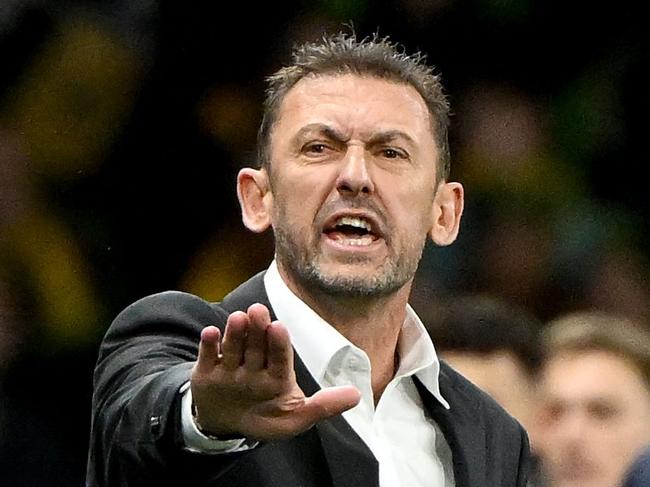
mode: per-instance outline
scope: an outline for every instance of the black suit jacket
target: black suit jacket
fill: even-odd
[[[246,310],[252,303],[261,302],[270,308],[261,273],[234,290],[220,304],[210,303],[190,294],[172,291],[146,297],[126,308],[112,323],[101,345],[95,373],[87,483],[89,487],[146,486],[311,487],[370,487],[378,485],[378,464],[366,445],[341,416],[323,421],[296,437],[286,440],[265,442],[250,451],[217,455],[198,454],[184,450],[180,424],[180,387],[189,380],[202,328],[208,325],[223,326],[229,314],[236,310]],[[440,427],[452,451],[456,487],[523,487],[526,482],[529,460],[528,438],[522,427],[492,400],[443,362],[439,378],[441,391],[452,407],[448,411],[415,379],[427,411]],[[296,354],[295,367],[298,383],[308,396],[320,388]]]

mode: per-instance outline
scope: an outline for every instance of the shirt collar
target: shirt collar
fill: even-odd
[[[264,277],[265,290],[278,320],[287,327],[293,346],[312,376],[320,385],[332,358],[341,350],[348,347],[358,348],[324,320],[288,288],[279,273],[275,259],[269,267]],[[440,364],[432,342],[422,322],[411,307],[407,304],[407,315],[398,340],[398,352],[400,360],[396,377],[415,375],[429,391],[445,408],[449,409],[449,405],[440,392],[439,379]]]

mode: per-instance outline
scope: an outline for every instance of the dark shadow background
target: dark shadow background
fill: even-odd
[[[549,0],[446,0],[234,2],[3,0],[0,13],[0,486],[83,485],[93,365],[99,340],[115,314],[132,301],[156,291],[178,287],[215,300],[267,264],[272,256],[272,236],[248,234],[241,225],[234,187],[237,168],[251,163],[265,76],[289,61],[290,45],[352,23],[361,37],[377,31],[405,45],[408,51],[421,50],[441,74],[452,103],[452,176],[467,187],[467,208],[458,243],[446,249],[426,248],[412,301],[417,310],[448,294],[476,291],[498,294],[528,308],[544,321],[572,308],[597,307],[648,320],[649,197],[645,178],[650,46],[641,3],[625,0],[610,4]]]

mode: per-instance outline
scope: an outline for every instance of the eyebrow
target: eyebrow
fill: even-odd
[[[312,123],[303,127],[297,132],[293,138],[294,141],[297,141],[306,136],[307,134],[315,132],[335,141],[343,143],[349,139],[338,131],[332,127],[328,125],[321,123]]]
[[[296,134],[293,139],[298,140],[310,133],[315,132],[323,135],[328,138],[341,143],[345,143],[349,138],[339,131],[326,124],[320,123],[311,123],[301,128]],[[406,140],[409,144],[415,145],[415,141],[411,136],[404,132],[399,130],[388,130],[373,134],[367,142],[372,145],[377,145],[394,141],[399,138]]]
[[[402,131],[398,130],[387,130],[389,131],[380,132],[371,137],[369,141],[370,144],[380,144],[392,142],[398,139],[402,139],[406,140],[409,144],[415,145],[414,139],[406,133]]]

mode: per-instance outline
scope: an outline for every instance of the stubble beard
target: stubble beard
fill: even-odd
[[[281,266],[304,288],[334,297],[358,298],[369,297],[383,297],[395,293],[414,277],[421,257],[424,245],[424,239],[420,242],[414,241],[408,242],[401,246],[402,252],[392,251],[383,263],[371,275],[346,275],[327,273],[322,269],[320,263],[319,234],[312,241],[316,243],[311,248],[307,245],[300,245],[291,231],[281,225],[274,228],[276,256]],[[352,265],[362,265],[366,259],[362,257],[356,259],[352,257],[346,262]]]

